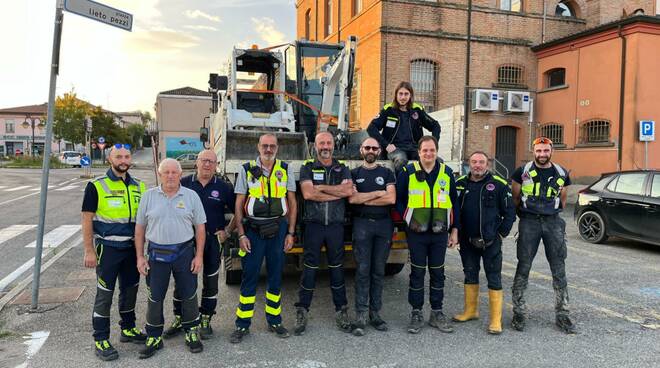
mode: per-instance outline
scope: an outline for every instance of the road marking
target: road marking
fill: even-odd
[[[78,185],[70,185],[63,187],[62,187],[54,190],[59,191],[63,191],[70,190],[78,187],[76,186]]]
[[[28,190],[33,191],[38,191],[42,188],[39,186],[38,186],[34,188],[31,188]],[[57,187],[57,185],[48,185],[48,189],[52,189]]]
[[[0,244],[19,235],[36,227],[38,225],[13,225],[0,230]]]
[[[17,186],[19,187],[15,187],[3,190],[6,192],[11,192],[20,190],[25,189],[31,187],[29,186]]]
[[[26,361],[15,368],[22,368],[27,367],[30,359],[37,354],[40,349],[42,348],[49,336],[50,332],[48,331],[38,331],[22,337],[27,340],[22,343],[28,346],[25,354],[26,356]]]
[[[610,256],[597,252],[584,249],[571,246],[568,246],[569,250],[585,254],[591,257],[599,258],[611,261],[618,264],[623,263],[628,265],[632,265],[636,268],[642,268],[652,270],[650,271],[660,272],[660,267],[651,265],[640,265],[638,260],[626,258],[619,256]]]
[[[55,229],[44,235],[43,242],[43,248],[55,248],[57,247],[81,229],[81,225],[63,225]],[[36,240],[32,242],[25,246],[27,248],[36,248]]]

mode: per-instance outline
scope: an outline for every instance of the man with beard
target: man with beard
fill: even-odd
[[[355,287],[356,294],[355,298],[356,318],[353,326],[352,333],[357,336],[364,336],[368,316],[369,323],[379,331],[385,331],[389,328],[379,315],[382,304],[383,279],[393,233],[393,224],[390,214],[390,210],[396,199],[395,177],[391,170],[375,163],[381,149],[376,139],[367,137],[361,144],[360,151],[364,160],[362,166],[356,168],[351,171],[355,192],[348,200],[353,205],[351,211],[353,218],[353,252],[356,264]]]
[[[152,356],[163,347],[162,336],[164,323],[163,302],[168,288],[171,274],[175,281],[175,291],[181,300],[182,306],[181,324],[185,332],[185,342],[192,353],[200,353],[203,349],[199,329],[200,320],[197,299],[197,274],[202,270],[206,231],[205,230],[206,217],[202,203],[197,193],[180,185],[182,171],[179,161],[167,157],[159,165],[158,172],[161,185],[150,189],[145,193],[140,204],[136,219],[135,242],[138,271],[147,277],[149,288],[146,322],[147,339],[145,346],[139,353],[139,359],[145,359]],[[145,241],[148,241],[148,260],[144,253]]]
[[[304,214],[304,243],[303,266],[296,313],[296,323],[294,334],[301,335],[305,333],[307,322],[307,314],[311,304],[315,283],[316,272],[319,266],[321,246],[325,244],[328,266],[330,270],[332,298],[335,308],[335,320],[338,328],[344,331],[350,331],[343,267],[344,253],[344,233],[345,199],[354,193],[350,170],[344,163],[333,159],[334,139],[330,132],[319,132],[315,138],[316,158],[305,161],[300,170],[300,186],[305,203]]]
[[[576,333],[576,329],[569,317],[567,283],[565,271],[565,261],[567,253],[565,238],[565,222],[559,215],[565,205],[567,193],[566,189],[571,183],[568,171],[551,161],[553,144],[549,138],[541,137],[533,141],[534,160],[519,168],[512,175],[513,201],[517,208],[519,219],[519,234],[517,242],[517,253],[518,263],[512,289],[513,308],[514,315],[512,321],[513,328],[521,332],[525,329],[526,313],[524,294],[527,287],[530,270],[541,240],[543,240],[546,256],[552,273],[555,302],[556,324],[560,330],[568,334]]]
[[[508,235],[515,220],[515,211],[508,182],[497,175],[490,173],[488,166],[489,158],[485,152],[477,151],[469,156],[469,173],[457,179],[458,201],[461,215],[460,252],[465,278],[464,284],[465,304],[463,313],[454,316],[453,321],[464,322],[479,318],[479,275],[481,259],[483,259],[483,264],[488,282],[490,318],[488,332],[492,334],[500,334],[502,330],[501,323],[503,296],[501,280],[502,254],[501,247],[503,238]]]
[[[233,190],[230,184],[215,176],[217,157],[213,150],[203,150],[198,155],[196,162],[196,173],[185,177],[181,179],[181,185],[195,191],[202,201],[207,220],[205,228],[206,234],[204,253],[202,296],[200,306],[200,334],[203,340],[209,338],[214,334],[210,323],[216,309],[217,301],[220,260],[220,242],[224,242],[228,238],[225,229],[225,211],[234,212],[235,200]],[[174,313],[175,318],[171,326],[163,334],[164,338],[172,337],[182,332],[181,317],[181,300],[175,289],[173,297]]]
[[[285,251],[290,250],[294,242],[297,215],[296,186],[293,170],[289,164],[276,158],[278,147],[277,137],[273,134],[264,134],[259,139],[257,147],[259,154],[257,158],[242,165],[236,181],[235,192],[237,196],[235,210],[235,223],[237,227],[243,275],[240,290],[239,302],[236,312],[235,329],[230,338],[230,343],[240,343],[249,332],[256,302],[256,291],[260,273],[265,258],[267,273],[267,287],[265,295],[265,313],[269,331],[281,338],[289,338],[289,331],[282,325],[281,310],[281,292],[282,274],[285,261]]]
[[[86,187],[82,207],[82,228],[84,251],[84,267],[96,268],[97,280],[97,291],[94,305],[92,321],[94,331],[95,353],[101,360],[110,361],[118,358],[118,351],[109,343],[110,327],[110,312],[116,281],[119,277],[119,299],[118,303],[121,331],[120,342],[144,343],[146,337],[135,325],[135,305],[139,282],[139,274],[137,270],[134,240],[136,216],[141,197],[147,189],[145,184],[128,173],[131,163],[130,144],[115,144],[111,149],[108,159],[111,167],[104,176],[89,182]]]

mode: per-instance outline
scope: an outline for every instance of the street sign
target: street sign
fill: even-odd
[[[651,120],[646,120],[648,121],[640,121],[639,134],[639,140],[645,142],[654,141],[655,139],[655,122]]]
[[[97,143],[97,147],[101,150],[103,150],[105,148],[106,144],[104,143]]]
[[[90,166],[91,162],[89,157],[87,156],[82,156],[80,160],[81,167],[86,167]]]
[[[98,142],[102,144],[103,143],[105,143],[105,138],[102,136],[98,138]]]
[[[64,9],[75,14],[113,26],[129,31],[133,30],[132,29],[133,18],[132,14],[89,0],[65,0],[64,5]]]

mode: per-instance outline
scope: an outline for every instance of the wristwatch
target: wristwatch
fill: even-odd
[[[295,232],[287,232],[287,236],[288,235],[295,237]]]

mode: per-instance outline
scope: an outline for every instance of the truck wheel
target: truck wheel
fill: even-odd
[[[391,276],[395,275],[399,273],[403,270],[404,266],[404,264],[396,263],[392,263],[394,264],[386,264],[385,269],[385,275],[387,276]]]
[[[226,270],[225,273],[225,283],[228,285],[238,285],[241,283],[242,279],[242,270]]]

